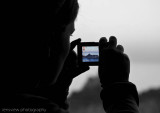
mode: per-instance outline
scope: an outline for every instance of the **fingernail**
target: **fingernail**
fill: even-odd
[[[100,43],[107,42],[107,38],[105,37],[101,37],[100,39]]]
[[[116,40],[116,37],[114,36],[110,36],[109,41]]]

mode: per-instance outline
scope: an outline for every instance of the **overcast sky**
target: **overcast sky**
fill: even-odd
[[[76,23],[76,30],[74,34],[73,33],[74,38],[78,38],[81,37],[83,42],[84,41],[98,41],[100,37],[104,36],[108,38],[109,36],[113,35],[117,37],[120,44],[124,45],[126,52],[134,62],[159,62],[160,64],[160,0],[79,0],[80,5],[80,9],[78,17]]]
[[[79,0],[80,5],[80,9],[78,17],[76,21],[76,30],[71,39],[72,40],[77,38],[81,38],[83,42],[90,41],[98,41],[100,37],[108,37],[112,35],[116,36],[118,40],[118,43],[124,45],[125,51],[129,56],[131,61],[131,80],[135,82],[140,90],[154,86],[160,86],[160,0]],[[72,89],[80,87],[86,80],[86,76],[91,75],[96,73],[95,68],[91,68],[91,70],[83,75],[76,79],[71,88]],[[137,65],[141,63],[143,65]]]

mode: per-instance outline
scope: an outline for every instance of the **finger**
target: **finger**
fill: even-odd
[[[129,75],[130,71],[130,60],[127,54],[124,54],[125,61],[127,66],[126,65],[126,70]],[[128,77],[129,77],[129,76],[128,75]]]
[[[124,53],[124,56],[126,59],[127,60],[130,62],[130,60],[127,54]]]
[[[81,42],[81,39],[79,38],[71,42],[70,51],[72,51],[75,47],[77,45]]]
[[[117,40],[115,36],[111,36],[109,39],[109,48],[113,49],[116,48],[117,42]]]
[[[124,51],[124,49],[122,45],[118,45],[117,48],[117,49],[123,53]]]
[[[101,52],[103,49],[108,47],[108,43],[106,37],[101,37],[99,41],[99,51]]]

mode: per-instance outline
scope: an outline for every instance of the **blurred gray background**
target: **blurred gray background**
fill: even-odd
[[[75,28],[76,30],[71,39],[71,41],[80,38],[85,42],[89,41],[93,41],[95,42],[99,41],[99,38],[104,36],[108,38],[113,35],[117,37],[118,43],[123,45],[125,49],[125,53],[129,55],[131,62],[131,66],[130,81],[136,84],[140,97],[141,102],[140,109],[142,113],[160,113],[160,108],[158,108],[160,101],[158,98],[160,98],[160,36],[160,0],[79,0],[80,8],[79,14],[77,19]],[[98,67],[92,67],[89,71],[75,78],[70,88],[70,94],[69,96],[71,104],[71,113],[94,113],[103,113],[103,109],[100,102],[99,95],[100,88],[99,84],[98,73]],[[83,112],[76,109],[82,108]],[[95,91],[93,95],[91,90]],[[93,77],[95,79],[89,79]]]

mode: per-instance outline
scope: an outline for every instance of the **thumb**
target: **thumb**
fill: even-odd
[[[71,51],[77,46],[75,45],[78,45],[81,41],[81,39],[79,38],[71,42],[70,52]]]

